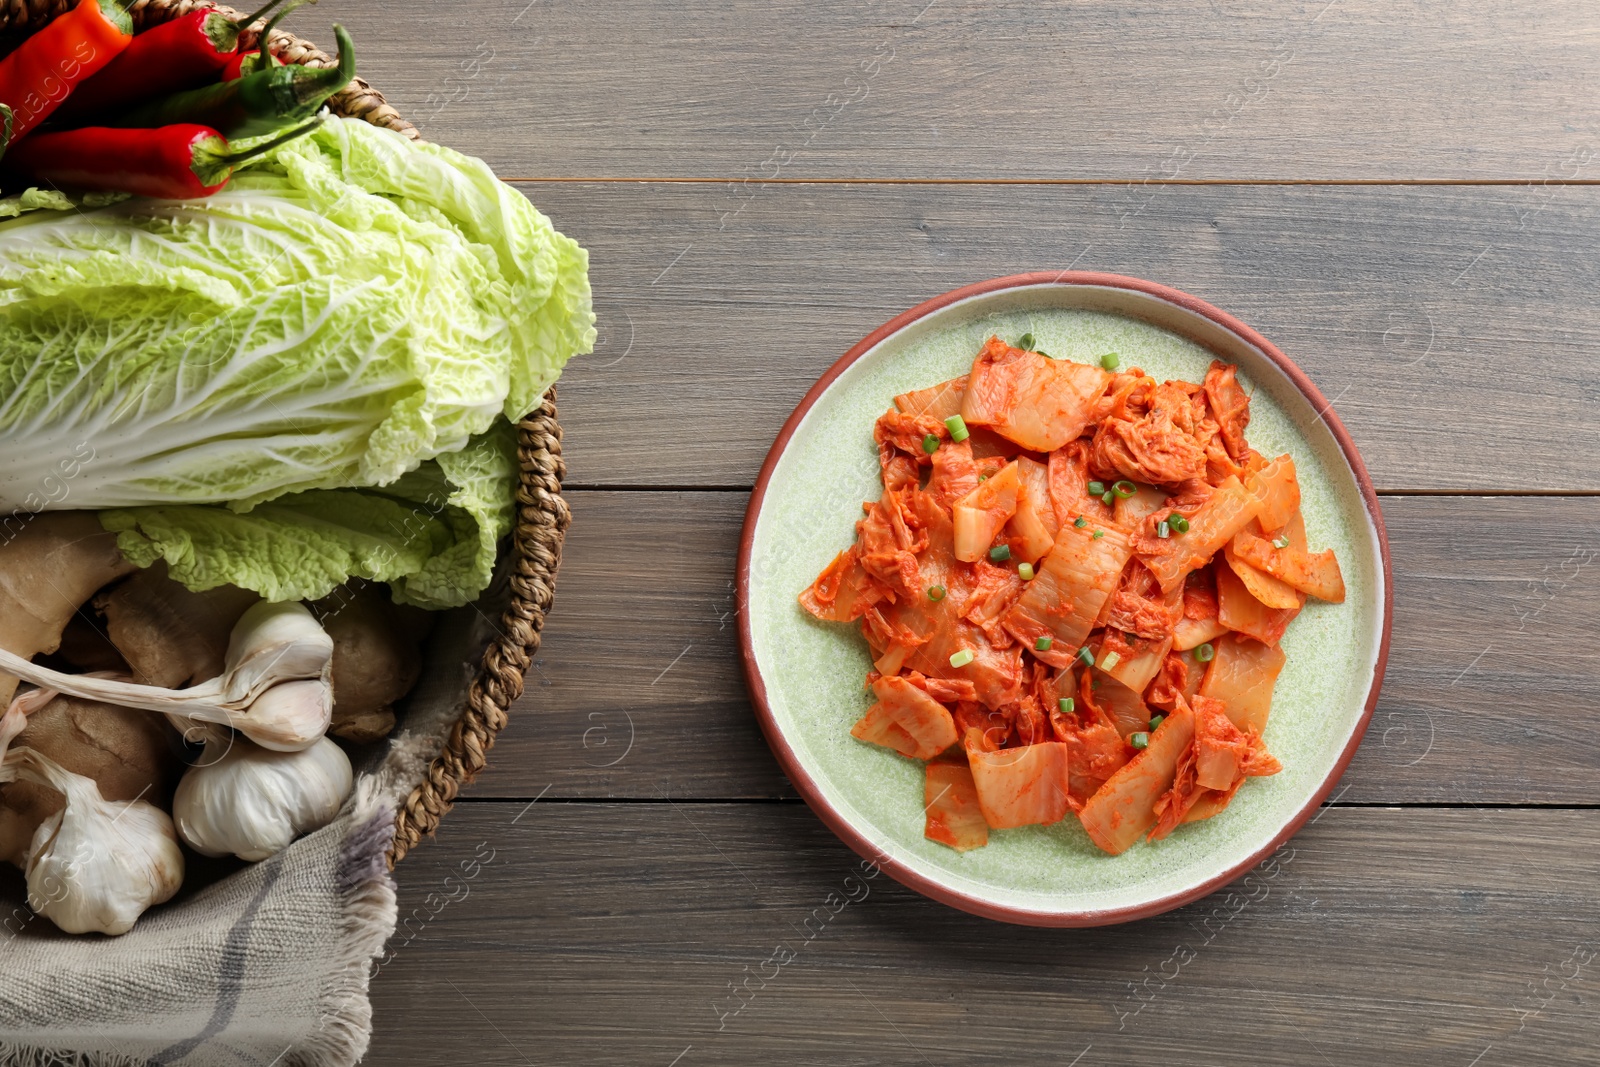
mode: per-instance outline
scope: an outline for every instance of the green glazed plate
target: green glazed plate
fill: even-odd
[[[741,652],[753,703],[772,750],[808,803],[847,844],[905,884],[945,903],[999,920],[1049,926],[1101,925],[1145,917],[1185,904],[1245,874],[1298,829],[1328,795],[1359,744],[1378,694],[1388,647],[1391,601],[1387,544],[1376,497],[1355,446],[1315,386],[1276,348],[1241,322],[1189,295],[1145,281],[1111,275],[1069,272],[1013,276],[955,290],[907,312],[865,338],[819,381],[785,424],[761,473],[745,522],[738,568]],[[797,596],[851,539],[861,503],[882,495],[872,425],[898,394],[964,374],[990,334],[1013,341],[1026,332],[1051,356],[1089,362],[1116,351],[1123,367],[1140,366],[1155,378],[1200,381],[1213,357],[1234,363],[1252,399],[1249,441],[1263,455],[1293,454],[1310,542],[1336,550],[1348,588],[1345,604],[1309,603],[1282,641],[1288,662],[1278,681],[1265,741],[1285,767],[1281,774],[1248,782],[1224,813],[1113,857],[1099,851],[1071,815],[1056,826],[993,831],[988,846],[962,854],[924,838],[923,764],[853,738],[848,731],[872,701],[862,685],[871,657],[856,625],[819,623],[798,607]]]

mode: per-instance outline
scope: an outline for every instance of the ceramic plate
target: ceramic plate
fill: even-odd
[[[850,846],[905,884],[940,901],[991,918],[1036,925],[1083,926],[1129,921],[1177,907],[1239,878],[1292,834],[1320,806],[1356,750],[1377,698],[1388,646],[1391,600],[1387,544],[1376,497],[1355,446],[1319,391],[1281,352],[1244,324],[1192,296],[1153,283],[1112,275],[1069,272],[1006,277],[956,290],[899,316],[858,343],[813,387],[784,426],[761,471],[744,526],[738,569],[741,645],[749,690],[765,735],[788,776],[816,813]],[[1224,813],[1113,857],[1099,851],[1071,816],[1057,825],[991,832],[989,845],[963,854],[923,838],[923,764],[853,739],[848,730],[872,702],[862,683],[871,657],[857,626],[816,622],[795,598],[851,539],[861,503],[882,495],[871,427],[896,394],[961,375],[990,334],[1013,340],[1027,332],[1052,356],[1088,362],[1111,350],[1156,378],[1200,381],[1214,356],[1235,364],[1252,401],[1249,443],[1266,456],[1293,453],[1301,484],[1303,513],[1312,545],[1336,549],[1349,592],[1341,606],[1310,601],[1282,641],[1288,662],[1278,681],[1265,739],[1284,772],[1247,783]]]

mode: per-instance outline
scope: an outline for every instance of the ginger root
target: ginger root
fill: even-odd
[[[183,766],[179,737],[160,716],[59,695],[42,708],[29,714],[26,728],[12,745],[35,749],[73,773],[92,779],[107,801],[143,800],[164,808]],[[62,808],[65,800],[60,793],[29,782],[15,781],[0,787],[0,859],[21,866],[37,826]]]
[[[130,666],[135,683],[173,689],[208,681],[223,673],[231,632],[247,610],[260,600],[259,594],[228,585],[196,593],[168,577],[164,560],[95,597],[95,607],[105,615],[110,640]]]
[[[135,570],[117,548],[115,535],[104,530],[94,512],[50,512],[33,516],[14,534],[0,531],[0,647],[26,659],[57,651],[66,626],[80,607],[105,585]],[[19,681],[9,674],[0,674],[0,708],[10,703]]]
[[[330,734],[359,744],[387,736],[395,727],[393,705],[409,692],[420,676],[420,645],[432,623],[428,612],[393,604],[384,586],[364,583],[349,585],[312,606],[334,643],[332,670],[334,709]]]

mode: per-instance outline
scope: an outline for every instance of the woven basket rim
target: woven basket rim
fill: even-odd
[[[394,840],[386,857],[391,868],[425,837],[432,835],[460,792],[486,765],[488,751],[507,722],[510,705],[522,695],[525,675],[541,642],[542,630],[550,607],[570,512],[560,492],[565,473],[554,386],[537,409],[518,424],[519,478],[516,493],[517,513],[511,540],[510,579],[511,599],[468,691],[465,703],[419,783],[396,814]],[[327,101],[334,114],[359,119],[421,141],[420,134],[364,79],[358,77]],[[140,0],[129,8],[137,31],[200,10],[216,10],[232,18],[244,18],[243,13],[210,0]],[[13,0],[0,9],[0,31],[23,26],[40,26],[76,4],[77,0]],[[335,60],[310,42],[276,29],[266,45],[282,62],[321,67],[335,66]],[[257,48],[262,18],[240,34],[240,49]]]

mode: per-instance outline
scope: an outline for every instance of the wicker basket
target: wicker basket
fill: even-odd
[[[509,601],[465,696],[463,707],[422,779],[397,815],[395,839],[388,856],[391,867],[426,836],[433,833],[461,790],[485,767],[488,752],[507,720],[508,708],[523,692],[525,674],[541,641],[541,632],[552,603],[555,580],[570,513],[560,493],[565,470],[553,387],[541,407],[519,424],[520,479],[516,495],[517,513],[508,559],[502,557],[502,570],[509,572]],[[328,101],[334,114],[360,119],[420,140],[418,133],[363,79],[357,78]],[[0,5],[0,33],[33,32],[75,4],[78,0],[4,0]],[[205,0],[142,0],[130,8],[136,31],[202,9],[214,9],[236,19],[243,13]],[[281,61],[317,67],[335,66],[334,58],[288,33],[274,31],[267,46]],[[240,49],[257,48],[259,30],[253,27],[241,34]]]

